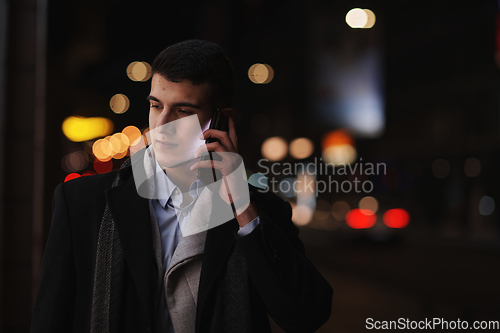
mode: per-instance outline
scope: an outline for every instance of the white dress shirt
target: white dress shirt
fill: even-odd
[[[165,275],[171,259],[176,247],[182,237],[181,228],[183,228],[198,197],[204,188],[204,184],[198,179],[192,183],[189,190],[189,195],[194,199],[191,203],[182,208],[183,194],[179,188],[173,183],[161,168],[156,160],[156,171],[155,184],[159,199],[150,199],[150,206],[151,214],[155,215],[158,225],[161,239],[163,266],[163,275]],[[173,333],[173,329],[169,315],[164,290],[162,290],[159,301],[158,314],[158,332]],[[237,235],[242,237],[253,231],[260,222],[259,217],[256,218],[238,230]]]

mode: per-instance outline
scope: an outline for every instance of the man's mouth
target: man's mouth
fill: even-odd
[[[166,141],[156,140],[156,143],[162,148],[173,148],[177,146],[179,145],[171,142]]]

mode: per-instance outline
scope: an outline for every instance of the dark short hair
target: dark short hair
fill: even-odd
[[[177,43],[166,48],[156,57],[152,65],[152,74],[158,74],[171,81],[185,80],[189,80],[195,85],[201,84],[207,82],[212,88],[212,96],[211,101],[214,106],[220,108],[231,106],[234,98],[236,86],[234,71],[231,62],[221,47],[214,43],[204,40],[198,40],[194,39]]]

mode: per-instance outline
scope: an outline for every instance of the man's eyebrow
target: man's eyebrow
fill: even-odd
[[[188,107],[197,109],[201,109],[201,107],[199,105],[187,102],[180,102],[172,104],[175,107]],[[149,101],[155,101],[159,103],[161,103],[157,98],[151,95],[149,95],[146,99]]]
[[[201,109],[202,108],[198,105],[192,103],[186,102],[180,102],[178,103],[174,103],[173,106],[178,107],[188,107],[197,109]]]
[[[149,101],[155,101],[159,103],[161,102],[155,97],[151,95],[149,95],[146,99]]]

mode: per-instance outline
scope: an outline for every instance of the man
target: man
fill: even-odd
[[[38,293],[33,314],[32,332],[270,332],[268,313],[286,332],[314,332],[328,319],[331,311],[332,289],[305,256],[303,245],[298,237],[298,230],[291,221],[291,208],[289,203],[269,192],[264,193],[245,183],[250,201],[231,178],[243,166],[237,157],[237,140],[231,108],[235,85],[232,67],[221,47],[206,41],[190,40],[170,46],[157,57],[152,66],[149,121],[152,144],[133,155],[120,170],[101,175],[80,178],[58,185],[54,196],[52,225],[44,256]],[[197,169],[208,167],[219,170],[224,177],[217,188],[197,180]],[[216,108],[229,117],[229,132],[207,129]],[[198,161],[207,150],[216,152],[222,157],[221,161]],[[216,138],[221,141],[204,145],[203,138]],[[191,229],[193,223],[201,221],[203,229]]]

